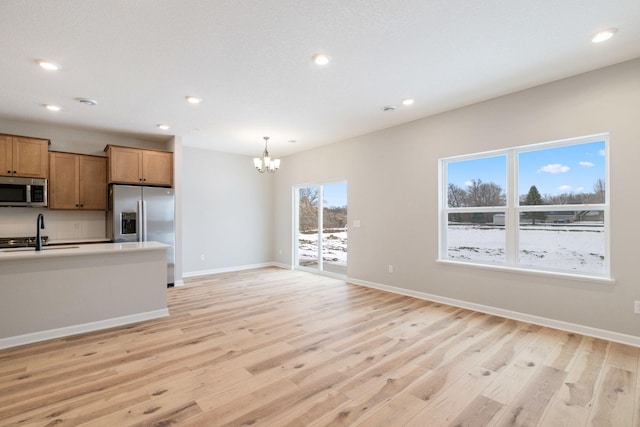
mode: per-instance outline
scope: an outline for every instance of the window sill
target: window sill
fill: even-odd
[[[567,280],[587,282],[602,284],[611,285],[616,283],[614,278],[568,273],[537,270],[496,265],[484,264],[437,259],[436,263],[469,268],[475,268],[488,270],[530,275],[543,277],[563,279]]]

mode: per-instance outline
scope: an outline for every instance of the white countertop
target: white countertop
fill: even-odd
[[[170,247],[168,245],[153,241],[149,242],[111,243],[99,243],[74,245],[54,246],[44,246],[42,251],[35,251],[34,248],[22,249],[0,249],[0,262],[5,261],[29,259],[33,260],[54,257],[68,257],[90,255],[99,255],[128,252],[150,251],[155,250],[163,250]]]

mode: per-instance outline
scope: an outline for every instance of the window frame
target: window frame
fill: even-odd
[[[293,254],[292,265],[293,269],[344,279],[348,276],[348,231],[347,234],[347,261],[344,274],[334,272],[325,268],[325,264],[331,264],[323,260],[324,220],[324,191],[325,187],[337,184],[345,184],[347,192],[347,210],[348,208],[348,181],[345,179],[341,180],[319,182],[298,184],[292,186],[293,200],[293,205],[292,256]],[[317,205],[318,227],[318,248],[316,253],[317,261],[317,268],[300,265],[300,250],[299,246],[300,230],[300,190],[304,188],[318,188],[318,207]]]
[[[610,179],[609,156],[609,132],[597,134],[489,151],[442,158],[438,160],[439,192],[438,257],[437,262],[442,263],[496,270],[514,271],[529,274],[592,281],[600,283],[616,283],[611,275],[610,218]],[[597,142],[604,141],[604,161],[605,199],[603,203],[552,205],[520,205],[520,196],[518,192],[518,161],[520,153]],[[604,229],[604,263],[602,272],[576,272],[519,264],[520,246],[520,214],[524,212],[547,211],[576,211],[578,210],[602,211],[604,215],[603,225]],[[497,156],[506,155],[506,202],[504,206],[448,207],[448,171],[447,167],[449,163]],[[449,258],[448,251],[448,238],[449,214],[462,213],[485,213],[488,212],[505,213],[505,245],[504,262],[484,262],[477,260],[468,261]]]

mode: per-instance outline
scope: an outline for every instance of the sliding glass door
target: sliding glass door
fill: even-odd
[[[295,253],[296,267],[301,269],[325,272],[342,276],[347,276],[347,182],[342,182],[295,187],[296,218],[295,237]]]

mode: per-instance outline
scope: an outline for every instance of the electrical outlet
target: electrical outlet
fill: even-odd
[[[388,271],[389,273],[393,273],[394,270],[393,265],[389,264],[391,265],[388,265]]]
[[[640,314],[640,300],[636,300],[634,303],[634,313],[636,314]]]

